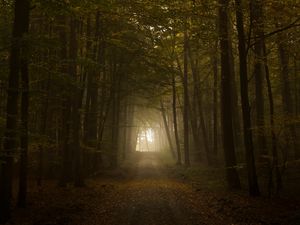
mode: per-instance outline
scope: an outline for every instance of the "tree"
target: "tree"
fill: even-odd
[[[70,132],[71,120],[70,122],[71,112],[71,100],[69,92],[64,92],[63,95],[62,108],[63,108],[62,112],[62,116],[61,139],[61,168],[60,172],[61,172],[59,180],[59,186],[65,187],[69,179],[71,165],[70,158],[70,150],[69,146]],[[62,62],[59,68],[65,77],[68,71],[67,64],[67,56],[68,58],[67,48],[68,40],[67,42],[66,23],[67,19],[65,15],[60,15],[59,22],[61,26],[59,31],[60,45],[61,43],[60,54],[60,58]],[[68,91],[70,89],[69,85],[66,86]]]
[[[20,164],[20,174],[19,183],[18,206],[20,207],[25,207],[26,205],[27,190],[28,162],[28,130],[29,108],[29,64],[28,58],[29,54],[28,49],[28,44],[25,44],[27,41],[25,41],[20,61],[21,83],[22,92],[21,93],[21,124],[20,147],[21,151]],[[26,28],[25,32],[28,33],[29,29],[29,14],[26,19]]]
[[[176,84],[176,78],[174,73],[172,73],[172,105],[173,117],[173,121],[174,131],[175,139],[177,154],[177,164],[180,165],[181,163],[181,152],[179,136],[178,131],[177,114],[177,104],[176,97],[177,99]]]
[[[176,157],[175,154],[175,153],[172,141],[171,134],[167,120],[166,110],[164,106],[162,99],[160,102],[161,107],[161,111],[163,119],[163,122],[167,137],[171,153],[174,158]]]
[[[183,51],[184,57],[184,64],[183,77],[184,99],[184,110],[183,114],[184,132],[184,152],[185,160],[184,162],[186,167],[190,166],[189,146],[189,118],[188,120],[189,114],[189,106],[188,87],[188,38],[187,29],[185,26],[184,37],[184,47]]]
[[[30,0],[16,0],[14,8],[14,19],[10,57],[9,86],[7,92],[8,99],[7,101],[6,128],[3,153],[1,157],[0,192],[0,223],[4,223],[10,218],[10,208],[12,195],[13,171],[13,163],[16,151],[18,147],[17,143],[18,113],[19,82],[20,75],[20,71],[22,71],[23,77],[23,87],[26,87],[27,79],[27,63],[26,54],[21,53],[24,48],[24,41],[28,32],[29,22],[30,4]],[[27,106],[26,102],[28,98],[25,93],[28,89],[24,91],[23,96],[22,124],[25,129],[22,138],[23,164],[24,170],[26,167],[27,131],[26,132],[27,120]],[[22,188],[25,188],[26,184],[26,174],[23,174],[22,179]],[[25,200],[25,195],[22,196],[22,201]]]
[[[240,72],[240,79],[241,99],[243,116],[244,140],[244,145],[246,152],[246,161],[248,173],[248,180],[249,192],[251,196],[257,196],[260,194],[258,186],[256,171],[252,134],[251,117],[251,112],[249,103],[248,88],[247,62],[247,57],[245,41],[246,42],[244,27],[243,14],[241,6],[241,0],[235,0],[236,4],[236,11],[237,25],[239,44],[239,50]]]
[[[219,0],[220,7],[219,8],[219,32],[221,55],[221,100],[222,110],[221,114],[222,118],[223,145],[225,158],[226,174],[229,188],[234,189],[240,189],[240,182],[236,167],[237,167],[234,144],[232,123],[231,90],[231,82],[230,69],[229,54],[228,31],[228,14],[227,16],[228,0]]]
[[[259,130],[257,138],[257,145],[261,155],[266,154],[267,150],[265,134],[265,121],[264,110],[265,106],[264,99],[264,94],[263,63],[262,65],[263,59],[263,45],[261,37],[263,36],[262,6],[263,1],[259,0],[252,0],[250,3],[250,17],[253,28],[253,33],[255,42],[254,45],[254,66],[255,88],[255,92],[256,120],[256,124]]]
[[[294,116],[293,104],[293,100],[291,92],[290,78],[289,59],[289,53],[287,50],[286,42],[287,42],[286,38],[283,37],[285,36],[279,33],[278,35],[278,39],[277,43],[278,47],[279,63],[280,67],[281,89],[282,103],[285,120],[289,120],[289,118],[293,118]],[[297,160],[300,156],[297,150],[297,131],[294,122],[289,122],[287,123],[291,123],[285,127],[289,131],[285,131],[286,141],[287,142],[286,147],[288,149],[293,149],[294,151],[295,157]]]

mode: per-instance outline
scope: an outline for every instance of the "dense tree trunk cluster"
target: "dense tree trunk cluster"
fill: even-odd
[[[115,169],[131,158],[137,151],[159,151],[170,155],[176,164],[188,167],[199,164],[223,170],[230,189],[244,189],[242,175],[247,177],[249,194],[254,197],[263,194],[258,184],[260,179],[267,176],[267,189],[270,196],[282,190],[284,186],[283,175],[290,165],[297,165],[300,155],[299,130],[300,89],[299,62],[299,31],[300,19],[297,11],[300,2],[250,0],[187,1],[183,7],[182,1],[132,1],[125,3],[105,0],[100,2],[60,1],[45,1],[9,0],[0,3],[0,153],[0,224],[9,220],[14,195],[12,191],[14,179],[19,181],[17,201],[19,207],[25,207],[28,177],[35,179],[40,187],[45,179],[56,179],[60,188],[72,184],[77,187],[85,186],[85,179],[105,168]]]

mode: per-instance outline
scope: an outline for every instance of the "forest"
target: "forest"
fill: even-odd
[[[13,225],[126,225],[300,225],[300,0],[8,0],[0,0],[0,224]]]

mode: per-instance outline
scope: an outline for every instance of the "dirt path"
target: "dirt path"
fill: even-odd
[[[182,183],[177,180],[171,179],[166,174],[157,158],[150,156],[141,159],[135,169],[136,174],[133,179],[131,179],[120,186],[118,198],[121,196],[122,202],[118,207],[114,209],[118,214],[115,224],[144,225],[154,225],[159,224],[164,225],[203,224],[199,215],[193,213],[193,208],[190,201],[190,197],[193,191],[188,185]]]
[[[193,185],[171,177],[167,171],[161,164],[158,158],[150,154],[140,159],[134,168],[124,172],[125,176],[118,174],[111,174],[106,177],[102,176],[89,181],[88,187],[81,189],[70,187],[61,190],[53,183],[42,189],[36,189],[32,188],[29,194],[30,204],[27,209],[15,211],[15,220],[10,224],[21,225],[118,225],[233,225],[258,225],[262,224],[283,225],[299,225],[299,206],[283,201],[276,202],[266,199],[251,199],[245,195],[225,192],[218,193],[196,189]]]
[[[169,174],[162,165],[158,157],[150,154],[141,158],[131,173],[135,174],[130,179],[117,183],[114,190],[107,196],[111,204],[111,208],[106,209],[107,214],[103,215],[101,224],[142,225],[234,225],[241,225],[280,224],[285,225],[300,224],[298,218],[292,218],[291,214],[295,213],[289,209],[295,210],[296,215],[298,208],[293,206],[282,208],[287,202],[279,202],[275,203],[265,199],[250,199],[245,195],[230,194],[225,190],[221,193],[217,193],[196,189],[190,183],[174,178],[170,178]]]

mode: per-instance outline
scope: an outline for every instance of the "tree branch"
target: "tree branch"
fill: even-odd
[[[253,39],[257,39],[268,38],[276,34],[287,30],[291,28],[298,27],[300,26],[300,23],[296,23],[300,21],[300,17],[295,20],[295,21],[290,24],[286,26],[271,32],[261,36],[257,37],[250,38]],[[250,48],[254,46],[258,41],[256,41],[249,46]]]

